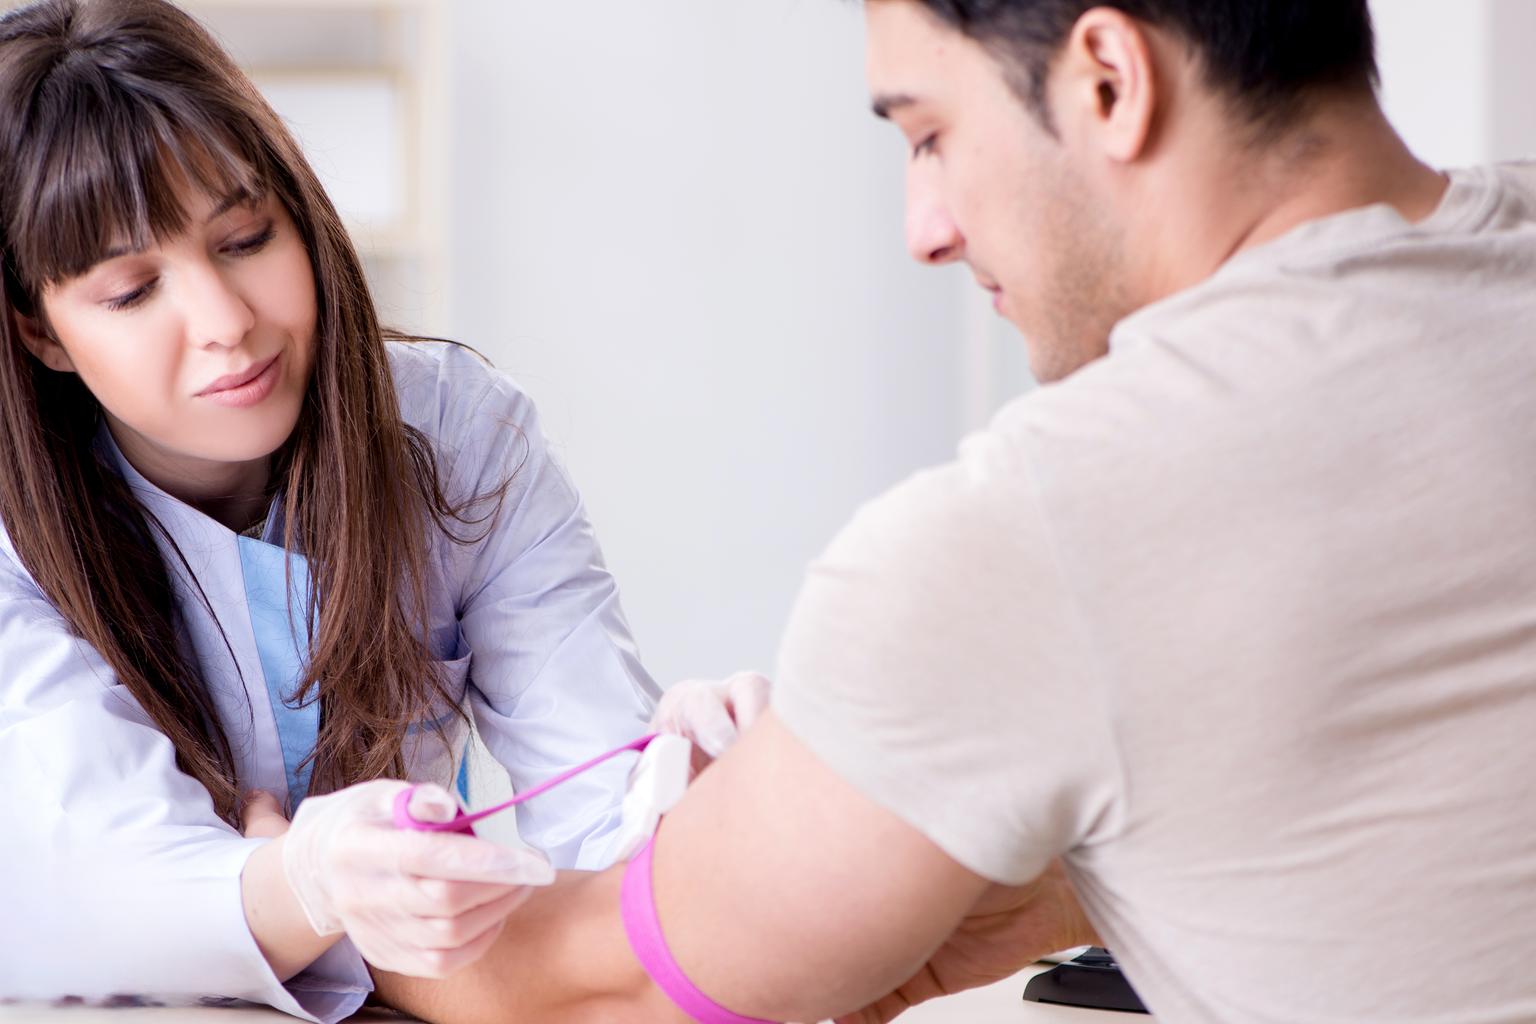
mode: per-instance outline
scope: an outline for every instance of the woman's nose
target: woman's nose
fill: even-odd
[[[186,323],[190,342],[198,347],[233,347],[241,343],[255,326],[255,316],[251,307],[239,292],[216,267],[208,267],[187,275],[185,281]]]

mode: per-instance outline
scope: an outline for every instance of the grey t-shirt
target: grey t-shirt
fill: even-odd
[[[1234,258],[1203,284],[1138,312],[1117,326],[1107,358],[1012,403],[948,465],[920,474],[862,510],[811,570],[781,652],[774,706],[789,728],[840,774],[984,877],[1020,883],[1064,855],[1093,920],[1159,1018],[1171,1022],[1484,1022],[1536,1020],[1536,164],[1458,171],[1438,211],[1414,226],[1380,205],[1315,221]]]

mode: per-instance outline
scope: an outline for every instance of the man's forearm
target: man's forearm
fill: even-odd
[[[705,995],[737,1013],[771,1020],[817,1020],[858,1009],[898,988],[942,946],[989,886],[930,840],[829,771],[768,712],[722,759],[702,773],[656,834],[653,880],[657,915],[678,967]],[[475,966],[442,982],[379,977],[379,993],[389,1004],[437,1024],[685,1022],[686,1018],[651,984],[630,950],[619,909],[623,866],[598,875],[566,874],[514,913],[495,946]]]
[[[655,990],[632,955],[618,912],[623,865],[602,873],[562,872],[554,884],[538,891],[511,916],[493,948],[475,964],[446,980],[425,980],[374,971],[378,997],[388,1005],[435,1024],[543,1024],[548,1021],[564,1024],[685,1021],[665,998]]]

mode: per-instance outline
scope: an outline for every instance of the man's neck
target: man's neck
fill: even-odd
[[[1278,140],[1258,147],[1242,148],[1225,141],[1225,158],[1199,157],[1195,163],[1165,168],[1174,186],[1159,190],[1170,202],[1149,208],[1158,211],[1157,221],[1149,227],[1165,241],[1166,258],[1145,283],[1148,303],[1198,283],[1235,255],[1278,238],[1304,223],[1368,205],[1387,204],[1409,222],[1421,221],[1435,211],[1449,185],[1445,176],[1416,159],[1388,122],[1372,96],[1329,102]],[[1230,129],[1211,138],[1213,146],[1230,137]]]

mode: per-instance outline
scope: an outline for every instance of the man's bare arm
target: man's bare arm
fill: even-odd
[[[445,980],[410,978],[374,970],[377,1000],[434,1024],[554,1024],[581,1024],[686,1021],[652,985],[630,953],[618,911],[621,868],[599,873],[564,871],[553,885],[539,890],[511,916],[493,948],[475,964]]]
[[[831,771],[770,712],[726,757],[704,774],[659,831],[655,854],[655,892],[664,934],[679,964],[699,988],[731,1011],[772,1020],[818,1020],[867,1005],[908,980],[955,929],[989,883],[962,867],[918,831],[868,799]]]
[[[702,775],[657,834],[653,884],[666,940],[684,971],[707,995],[736,1012],[773,1020],[814,1020],[866,1006],[905,983],[952,932],[989,885],[958,864],[922,835],[839,779],[769,713],[723,758]],[[619,915],[620,866],[600,875],[568,875],[515,912],[493,950],[472,968],[441,983],[379,976],[379,995],[395,1007],[444,1024],[478,1024],[482,1021],[685,1020],[647,982],[630,952]]]

